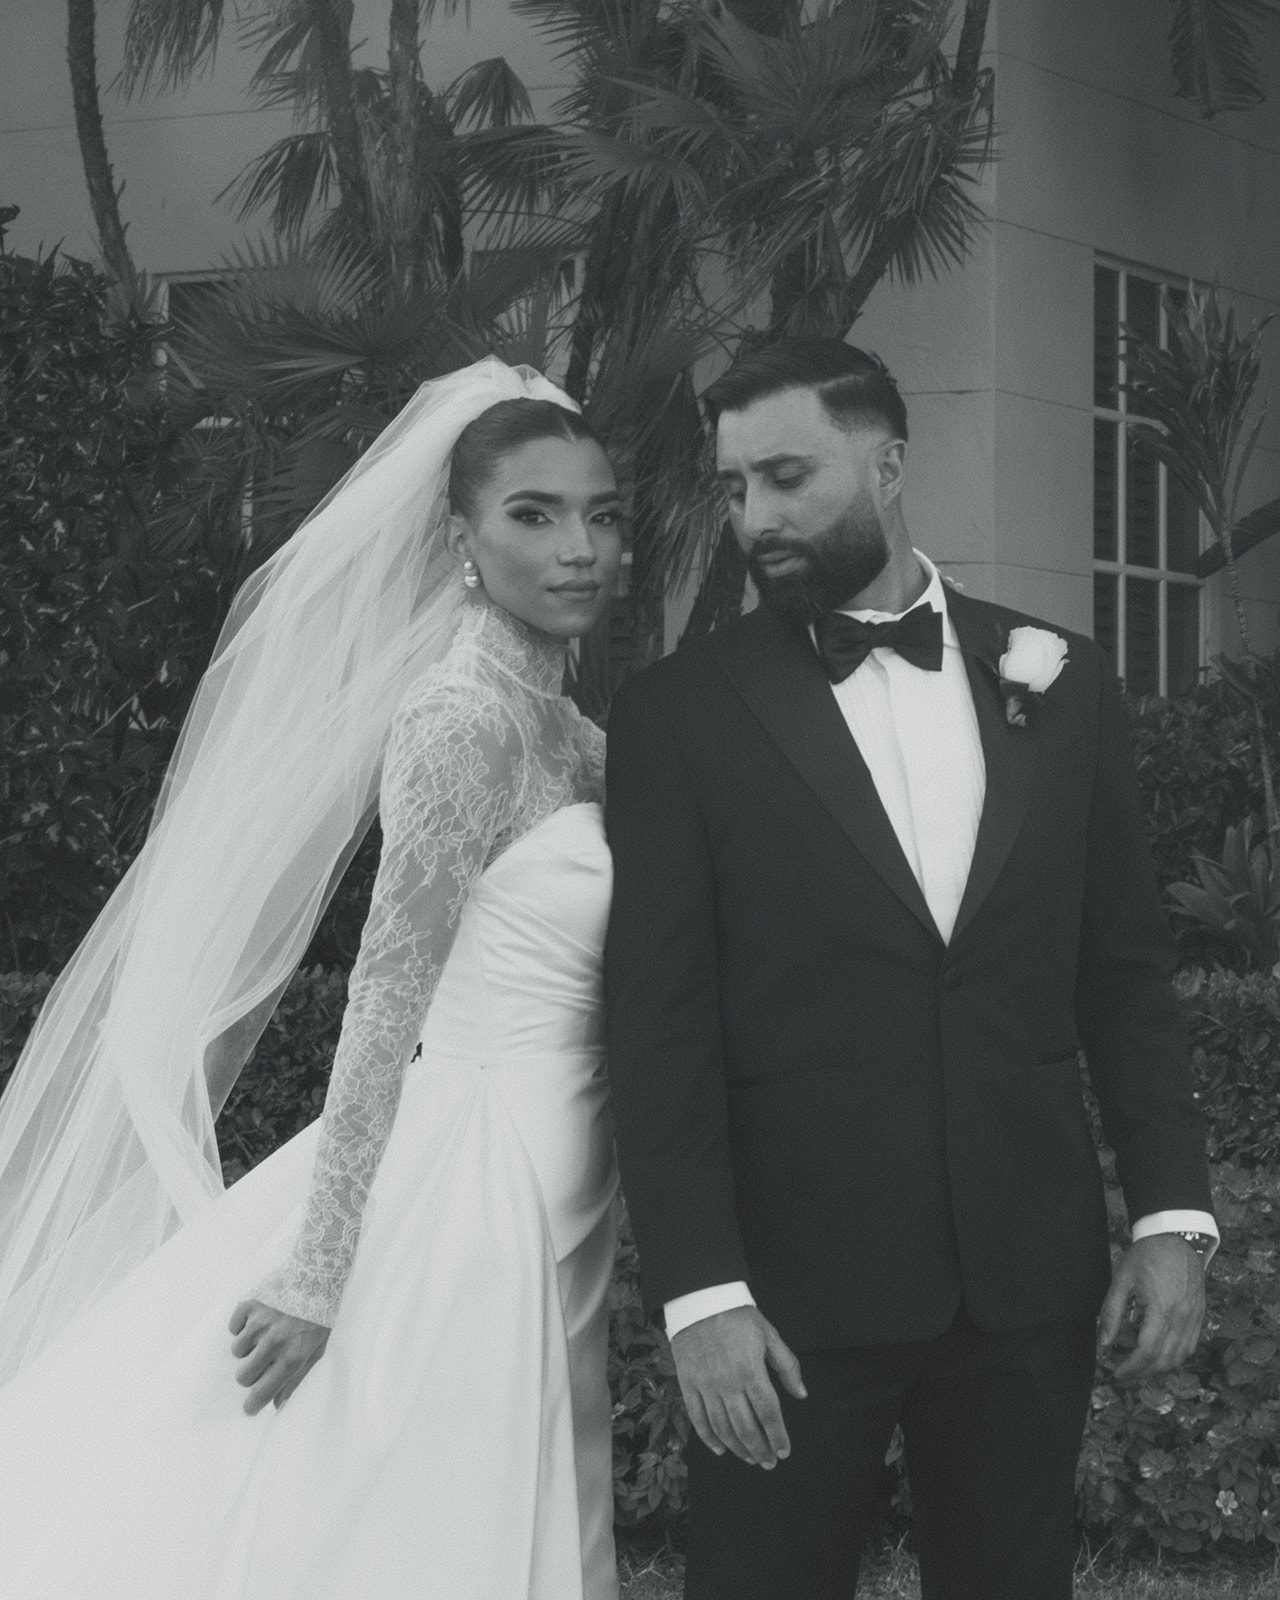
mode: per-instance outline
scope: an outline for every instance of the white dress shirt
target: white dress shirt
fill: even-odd
[[[940,673],[917,667],[891,648],[875,648],[856,670],[831,689],[873,779],[881,801],[944,942],[950,939],[969,873],[985,795],[985,763],[970,685],[959,640],[947,610],[941,576],[928,558],[915,551],[928,580],[924,592],[909,610],[926,603],[943,615],[943,659]],[[663,1307],[668,1336],[712,1314],[755,1302],[745,1281],[711,1286],[673,1299]],[[1196,1211],[1169,1211],[1146,1215],[1133,1225],[1132,1238],[1182,1229],[1218,1236],[1212,1216]],[[896,621],[895,614],[846,608],[850,616],[872,622]]]

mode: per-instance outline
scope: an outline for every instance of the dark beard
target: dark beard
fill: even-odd
[[[762,605],[785,620],[806,627],[819,617],[846,604],[879,576],[889,561],[889,548],[880,521],[867,495],[811,540],[763,539],[752,548],[747,564]],[[761,567],[757,557],[784,551],[802,558],[804,565],[792,573],[773,575]]]

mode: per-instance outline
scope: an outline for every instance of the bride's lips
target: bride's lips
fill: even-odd
[[[574,581],[548,587],[550,592],[564,595],[570,598],[576,598],[583,599],[592,598],[600,592],[601,584],[595,581]]]

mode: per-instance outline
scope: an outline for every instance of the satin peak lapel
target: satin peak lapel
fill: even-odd
[[[994,612],[948,589],[947,604],[962,649],[972,691],[986,767],[985,797],[970,870],[950,942],[953,946],[995,884],[1026,817],[1040,761],[1040,737],[1034,717],[1023,727],[1009,724],[999,683],[998,663],[1007,646],[1007,627]]]
[[[816,652],[804,633],[763,612],[722,657],[723,666],[738,692],[808,786],[834,818],[855,848],[933,937],[942,940],[922,892],[881,801],[870,772],[842,716]]]

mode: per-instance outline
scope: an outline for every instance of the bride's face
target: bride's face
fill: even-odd
[[[474,561],[487,596],[526,624],[551,636],[568,639],[586,633],[609,603],[621,559],[620,502],[612,467],[602,448],[593,441],[549,437],[530,442],[499,459],[475,500],[470,517],[456,517],[451,544],[456,556]]]

